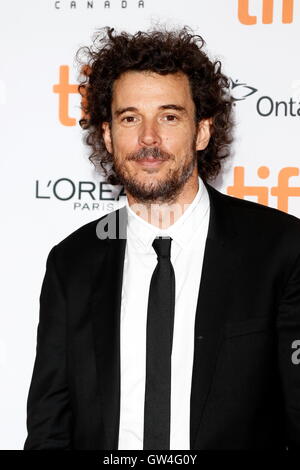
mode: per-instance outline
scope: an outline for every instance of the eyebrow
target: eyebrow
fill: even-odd
[[[164,105],[159,106],[159,110],[163,110],[172,109],[183,113],[187,113],[187,112],[186,108],[180,105],[172,104],[168,104]],[[120,108],[115,111],[114,114],[115,117],[118,117],[123,114],[127,112],[138,112],[138,109],[135,107],[130,106],[128,107]]]

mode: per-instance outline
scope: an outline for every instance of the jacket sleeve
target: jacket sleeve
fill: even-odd
[[[279,305],[277,324],[278,338],[278,349],[279,369],[283,390],[285,409],[285,427],[286,445],[289,450],[300,450],[300,254],[296,259]]]
[[[71,411],[66,374],[66,305],[55,264],[55,245],[48,254],[46,270],[41,289],[40,300],[39,322],[37,332],[36,356],[27,401],[27,428],[28,434],[24,446],[24,450],[71,449]]]

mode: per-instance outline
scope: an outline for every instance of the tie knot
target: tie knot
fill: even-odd
[[[170,260],[171,250],[171,244],[172,238],[170,237],[156,237],[153,242],[152,245],[156,253],[158,258],[169,258]]]

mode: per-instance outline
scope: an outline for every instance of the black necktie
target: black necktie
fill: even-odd
[[[170,435],[171,357],[173,338],[173,333],[175,298],[175,279],[174,270],[170,258],[172,238],[168,237],[157,237],[152,245],[157,254],[157,264],[152,276],[150,284],[147,317],[146,352],[146,371],[143,449],[147,450],[163,450],[170,449]]]

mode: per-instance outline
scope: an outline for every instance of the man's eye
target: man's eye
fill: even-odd
[[[129,122],[127,123],[134,122],[135,117],[133,116],[127,116],[123,118],[122,121]]]
[[[168,114],[170,115],[166,115],[165,117],[167,121],[171,121],[172,122],[177,120],[177,116],[175,115],[174,115]]]

